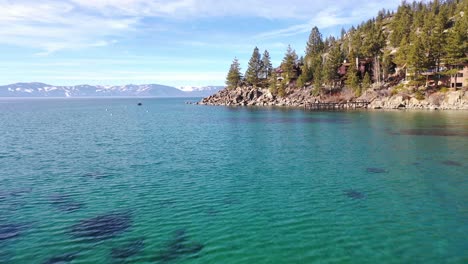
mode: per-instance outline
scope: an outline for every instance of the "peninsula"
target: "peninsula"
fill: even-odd
[[[287,106],[294,107],[301,107],[320,102],[343,103],[361,101],[365,101],[368,108],[379,109],[468,109],[468,3],[464,1],[442,1],[408,3],[403,1],[396,11],[380,10],[376,17],[347,30],[343,29],[340,37],[329,36],[324,39],[318,28],[313,26],[307,42],[304,55],[299,57],[294,49],[289,45],[280,66],[273,67],[269,53],[266,49],[262,55],[256,46],[248,63],[246,72],[242,75],[240,64],[237,58],[233,60],[226,78],[226,88],[211,96],[205,98],[198,104],[211,105]]]

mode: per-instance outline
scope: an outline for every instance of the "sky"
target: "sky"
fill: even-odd
[[[111,0],[0,0],[0,85],[21,82],[42,82],[54,85],[67,85],[88,84],[92,85],[161,84],[178,87],[189,86],[224,85],[226,75],[234,56],[238,58],[244,72],[253,50],[257,45],[261,52],[268,49],[274,66],[278,66],[289,44],[299,55],[303,55],[308,36],[313,26],[317,26],[324,37],[331,35],[339,36],[342,28],[347,29],[375,16],[380,9],[395,10],[401,0],[336,0],[332,1],[278,0]]]

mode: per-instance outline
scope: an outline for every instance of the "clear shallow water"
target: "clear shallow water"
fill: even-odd
[[[296,110],[213,107],[186,105],[183,99],[82,99],[7,100],[1,99],[0,108],[0,263],[56,263],[60,261],[75,263],[400,263],[467,263],[468,257],[468,112],[309,112]]]

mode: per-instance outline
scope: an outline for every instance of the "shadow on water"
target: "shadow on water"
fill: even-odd
[[[145,245],[144,240],[145,239],[141,238],[133,241],[122,246],[118,247],[112,248],[111,253],[112,258],[118,260],[124,260],[135,255],[139,253],[144,250]]]
[[[366,197],[367,196],[363,193],[359,191],[351,189],[347,189],[349,190],[344,190],[344,194],[348,197],[352,199],[365,199]]]
[[[197,257],[197,253],[198,253],[204,248],[203,244],[197,242],[193,242],[189,241],[188,236],[185,229],[180,229],[175,231],[172,237],[166,244],[164,248],[158,255],[155,260],[163,263],[171,261],[182,258],[193,257]]]
[[[468,132],[445,129],[425,128],[419,128],[415,129],[406,129],[400,130],[397,132],[389,130],[386,131],[391,135],[399,135],[420,136],[432,136],[453,137],[468,137]]]
[[[463,166],[463,164],[459,162],[450,160],[444,160],[446,161],[442,161],[441,163],[448,166],[461,167]]]
[[[90,239],[94,241],[106,240],[114,237],[124,232],[129,229],[132,225],[132,218],[130,212],[112,212],[110,213],[101,215],[88,219],[83,220],[76,224],[72,226],[70,233],[73,237],[77,238],[81,238]]]
[[[26,195],[32,192],[32,188],[30,187],[28,188],[22,188],[10,190],[9,191],[5,190],[0,190],[0,201],[4,200],[8,198],[17,197],[21,197]]]
[[[18,223],[7,223],[5,224],[0,224],[0,242],[4,241],[18,237],[25,231],[30,228],[30,224]]]
[[[65,194],[54,194],[49,197],[49,198],[51,205],[58,209],[59,210],[65,212],[73,212],[78,210],[84,207],[84,204],[74,201],[69,195]]]
[[[43,262],[43,264],[61,264],[70,263],[74,260],[75,260],[78,255],[78,253],[67,253],[55,256],[54,256]]]
[[[257,123],[280,124],[293,124],[306,123],[304,124],[313,123],[321,123],[342,124],[348,124],[352,122],[348,119],[342,118],[334,118],[312,117],[296,117],[298,118],[290,117],[258,117],[251,116],[247,117],[233,117],[226,119],[230,123]]]
[[[388,173],[389,171],[385,169],[381,168],[373,167],[368,167],[370,168],[366,168],[366,172],[370,174],[377,174]]]
[[[83,177],[90,179],[102,179],[110,177],[111,175],[110,173],[96,172],[89,172],[84,174],[83,173]]]

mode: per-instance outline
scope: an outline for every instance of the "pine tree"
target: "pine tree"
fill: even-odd
[[[322,87],[322,75],[323,77],[322,71],[322,67],[316,67],[314,70],[314,89],[312,93],[317,96],[318,95],[320,94],[320,91]],[[319,66],[318,64],[317,66]]]
[[[363,46],[362,41],[363,43],[361,32],[360,30],[355,30],[351,36],[350,54],[352,52],[355,56],[360,57],[362,56],[363,52],[362,53]]]
[[[313,78],[313,68],[307,65],[309,64],[305,63],[301,66],[301,74],[298,79],[297,86],[299,87],[303,87],[305,86],[307,82],[311,81]]]
[[[405,38],[404,36],[399,45],[394,61],[399,67],[402,67],[406,65],[407,63],[408,54],[409,50],[409,46],[406,36]]]
[[[397,11],[390,25],[390,29],[393,31],[391,35],[390,41],[392,46],[396,47],[402,40],[405,36],[408,40],[411,30],[412,20],[412,13],[411,6],[404,0],[400,6],[399,6]]]
[[[274,71],[273,70],[268,80],[269,85],[269,89],[272,94],[275,95],[277,94],[277,84],[278,86],[277,73]]]
[[[468,27],[467,23],[468,18],[466,17],[468,14],[464,14],[463,16],[458,16],[458,17],[453,28],[450,29],[448,33],[447,44],[445,48],[446,56],[447,63],[453,65],[459,64],[467,61],[468,45],[468,33],[467,35]]]
[[[426,70],[427,68],[427,58],[423,43],[423,40],[416,33],[412,33],[412,41],[409,49],[407,58],[408,70],[413,74],[414,74],[415,79],[417,79],[420,72]]]
[[[362,95],[361,94],[361,90],[359,86],[359,82],[358,71],[355,64],[353,63],[351,63],[351,64],[347,71],[346,75],[346,79],[345,83],[347,87],[351,88],[355,93],[358,96]]]
[[[306,57],[315,54],[319,54],[323,51],[324,47],[324,42],[323,44],[322,36],[318,28],[316,27],[317,26],[313,27],[309,36],[309,39],[306,45]]]
[[[436,71],[439,72],[442,59],[445,53],[444,46],[445,48],[447,40],[445,36],[444,31],[446,27],[448,19],[448,9],[444,7],[445,8],[439,8],[439,13],[437,14],[432,37],[431,42],[433,46],[433,51],[434,63],[436,67]]]
[[[256,86],[258,85],[261,77],[262,71],[262,61],[261,56],[257,47],[255,47],[251,57],[249,61],[247,70],[245,74],[246,82],[251,85]]]
[[[341,28],[341,34],[340,32],[341,39],[345,39],[344,38],[346,34],[346,30],[343,28]]]
[[[277,95],[280,97],[284,97],[286,94],[286,86],[284,82],[285,81],[281,81],[278,86],[277,91]]]
[[[262,57],[262,69],[261,78],[266,79],[268,79],[271,75],[273,71],[273,67],[271,61],[269,53],[267,50],[265,50]]]
[[[228,89],[233,89],[237,87],[240,84],[242,77],[240,65],[237,58],[234,58],[234,59],[230,67],[228,74],[227,73],[226,84]]]
[[[338,70],[343,61],[344,57],[341,51],[339,44],[336,41],[331,44],[330,50],[326,59],[323,72],[325,81],[333,87],[334,87],[336,82],[339,77]]]
[[[295,69],[298,58],[297,54],[296,54],[295,50],[292,49],[290,45],[288,45],[288,47],[282,62],[281,67],[284,73],[286,82],[287,82],[297,77],[297,74]]]
[[[468,38],[467,34],[468,30],[468,23],[467,12],[462,15],[458,16],[454,26],[449,32],[447,43],[445,48],[446,54],[446,61],[448,65],[450,65],[453,70],[455,68],[460,64],[468,62],[468,57],[465,55],[468,54]],[[455,84],[457,81],[457,75],[456,71],[450,71],[453,73],[455,80]]]
[[[365,91],[366,90],[371,87],[372,83],[370,76],[368,72],[366,72],[363,79],[362,83],[362,87]]]

